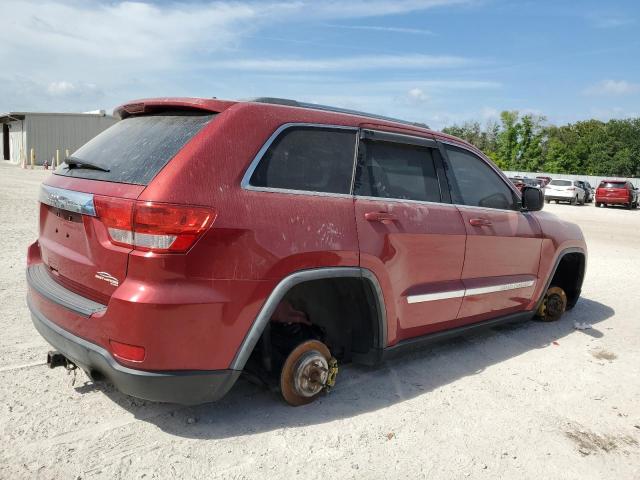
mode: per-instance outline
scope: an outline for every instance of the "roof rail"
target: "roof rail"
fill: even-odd
[[[360,111],[325,105],[297,101],[292,99],[279,98],[275,97],[259,97],[248,100],[253,102],[288,106],[311,109],[360,116],[375,119],[388,121],[425,128],[429,128],[427,124],[419,122],[412,122],[391,117],[368,113]]]

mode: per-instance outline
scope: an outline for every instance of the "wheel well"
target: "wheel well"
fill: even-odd
[[[325,341],[331,350],[333,355],[341,357],[345,360],[351,360],[351,353],[367,353],[378,341],[377,312],[371,296],[373,293],[367,281],[360,278],[329,278],[303,282],[291,288],[282,301],[288,301],[297,310],[304,312],[311,323],[323,329],[325,333]]]
[[[577,302],[580,295],[585,269],[585,257],[583,253],[574,252],[565,254],[561,259],[551,281],[550,285],[560,287],[566,292],[568,304],[566,308],[572,308]]]
[[[266,376],[277,374],[284,357],[303,340],[314,338],[326,344],[334,357],[341,363],[351,362],[356,357],[365,356],[380,344],[380,332],[379,307],[376,290],[370,280],[359,277],[338,277],[308,280],[292,286],[282,298],[251,354],[244,370],[259,377],[264,381]]]

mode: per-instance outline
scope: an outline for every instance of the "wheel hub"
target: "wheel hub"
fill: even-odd
[[[552,294],[547,298],[546,305],[546,309],[549,316],[554,317],[564,312],[564,304],[563,300],[561,296],[557,294]]]
[[[566,310],[567,304],[567,296],[562,288],[553,286],[549,288],[541,305],[537,313],[538,317],[547,322],[558,320]]]
[[[311,350],[302,355],[298,361],[294,370],[294,388],[297,393],[304,397],[312,397],[316,395],[323,389],[327,382],[329,367],[328,363],[324,356],[319,352],[315,350]]]
[[[284,399],[291,405],[296,406],[310,403],[322,393],[329,390],[334,385],[338,369],[337,361],[332,356],[327,346],[318,340],[308,340],[295,347],[284,362],[280,377],[280,389]]]

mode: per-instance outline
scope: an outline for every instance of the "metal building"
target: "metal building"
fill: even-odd
[[[95,136],[118,121],[115,117],[107,115],[102,111],[83,113],[10,112],[0,115],[0,124],[2,128],[2,140],[0,144],[0,159],[18,164],[25,162],[29,165],[30,161],[31,148],[35,154],[35,164],[42,165],[45,160],[51,165],[56,155],[56,150],[60,150],[60,162],[64,159],[65,149],[71,153]]]

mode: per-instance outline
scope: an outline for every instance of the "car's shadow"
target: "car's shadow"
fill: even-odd
[[[76,389],[79,391],[100,390],[117,404],[130,411],[138,419],[152,423],[167,433],[190,438],[227,438],[291,427],[319,424],[370,412],[422,395],[467,376],[476,375],[489,367],[533,349],[546,348],[569,334],[603,337],[596,325],[615,315],[613,309],[598,302],[582,298],[573,310],[556,323],[545,323],[532,321],[496,327],[455,339],[407,356],[388,362],[377,368],[347,366],[340,371],[336,388],[328,395],[307,406],[294,408],[286,405],[276,394],[241,379],[223,399],[215,403],[191,407],[156,403],[137,400],[122,394],[107,384],[87,384]],[[588,323],[594,327],[586,330],[576,330],[573,322]]]

